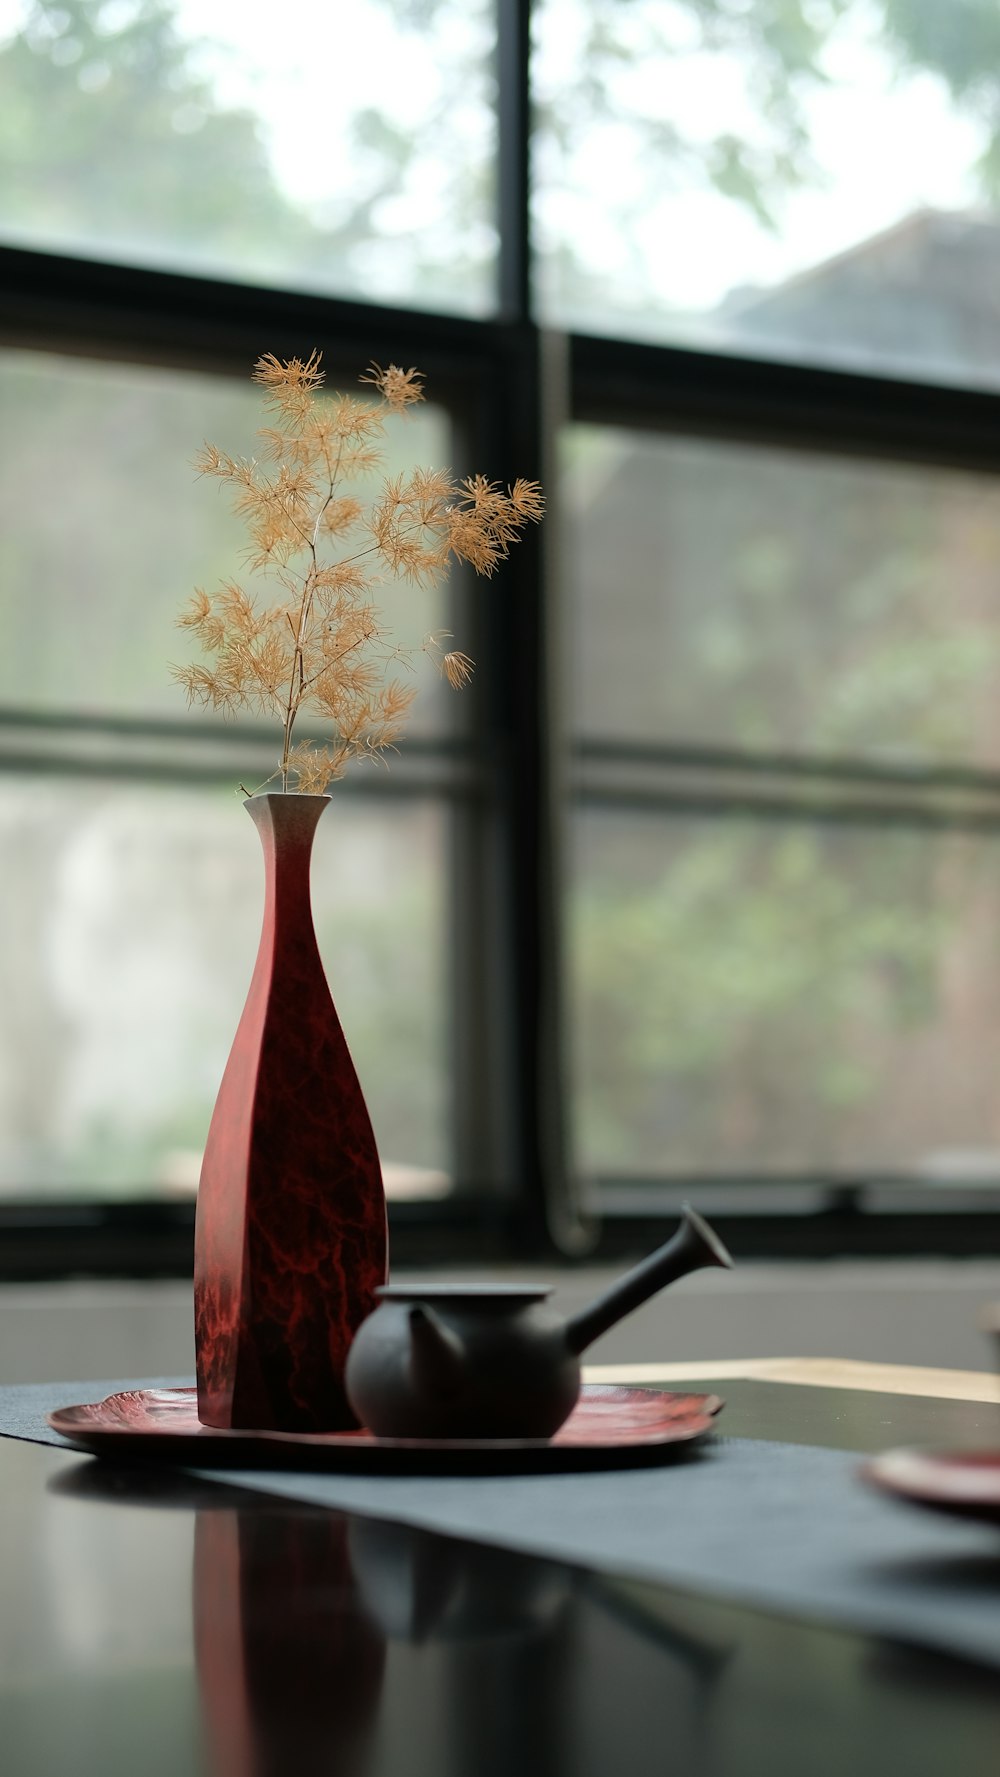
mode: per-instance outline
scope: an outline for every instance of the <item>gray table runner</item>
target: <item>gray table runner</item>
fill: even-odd
[[[669,1584],[779,1613],[914,1643],[1000,1667],[1000,1530],[940,1517],[882,1497],[858,1480],[862,1457],[840,1451],[718,1436],[697,1457],[658,1468],[576,1474],[465,1478],[352,1476],[233,1471],[195,1471],[208,1480],[406,1524],[627,1576]],[[135,1382],[0,1389],[0,1434],[61,1444],[44,1423],[45,1412],[72,1399],[96,1399]]]

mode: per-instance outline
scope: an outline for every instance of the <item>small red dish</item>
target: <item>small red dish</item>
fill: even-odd
[[[325,1434],[213,1429],[198,1422],[196,1390],[147,1389],[119,1393],[99,1402],[62,1407],[47,1417],[53,1429],[89,1453],[118,1461],[150,1461],[193,1467],[276,1468],[397,1473],[524,1472],[624,1466],[665,1462],[709,1433],[723,1402],[715,1395],[694,1395],[609,1385],[584,1385],[576,1408],[552,1440],[380,1440],[365,1430]]]
[[[862,1472],[865,1479],[892,1495],[935,1510],[1000,1525],[1000,1450],[943,1451],[910,1449],[895,1449],[884,1453],[866,1464]]]

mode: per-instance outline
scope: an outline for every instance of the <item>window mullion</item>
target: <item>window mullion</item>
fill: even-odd
[[[531,0],[498,0],[497,33],[498,95],[498,141],[499,309],[503,321],[524,322],[532,315],[530,212],[530,81],[529,76]]]

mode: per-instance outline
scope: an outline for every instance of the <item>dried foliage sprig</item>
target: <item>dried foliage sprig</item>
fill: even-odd
[[[386,575],[423,586],[438,581],[456,559],[489,578],[528,524],[542,518],[543,500],[538,483],[519,479],[505,490],[479,474],[458,481],[449,471],[419,468],[393,477],[385,476],[382,440],[386,418],[423,400],[423,379],[417,370],[372,365],[360,380],[374,388],[378,399],[323,394],[320,354],[305,359],[261,356],[252,373],[272,423],[260,429],[263,462],[234,458],[206,443],[195,466],[229,486],[249,532],[248,571],[266,579],[270,603],[228,580],[211,594],[198,587],[177,622],[199,641],[207,663],[172,668],[189,701],[231,714],[239,709],[277,716],[282,725],[280,787],[320,794],[356,757],[379,758],[400,734],[415,691],[390,673],[412,653],[392,644],[374,600]],[[445,651],[442,636],[428,636],[421,646],[436,658],[450,686],[462,688],[472,677],[473,663],[462,651]],[[323,746],[293,738],[302,711],[312,711],[333,725],[334,738]],[[363,482],[382,471],[376,492],[366,505],[360,493]]]

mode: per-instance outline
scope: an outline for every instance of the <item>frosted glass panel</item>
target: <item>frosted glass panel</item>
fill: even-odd
[[[213,0],[0,0],[0,237],[10,242],[246,281],[461,313],[484,313],[493,308],[495,106],[493,79],[494,22],[491,0],[351,0],[351,6],[284,0],[280,8]]]
[[[535,18],[535,216],[540,247],[539,288],[545,320],[585,330],[888,373],[995,386],[1000,382],[1000,14],[992,4],[957,4],[955,0],[755,0],[743,5],[701,0],[537,0]]]
[[[669,821],[596,811],[577,816],[570,909],[574,1140],[578,1165],[585,1171],[656,1176],[906,1173],[929,1180],[1000,1179],[1000,1113],[995,1060],[1000,1042],[1000,844],[997,839],[844,825],[676,817]]]
[[[563,449],[567,626],[574,726],[579,735],[630,741],[856,756],[892,764],[972,763],[1000,769],[1000,487],[990,476],[578,425],[566,432]]]
[[[193,1192],[211,1110],[252,973],[262,916],[263,873],[257,832],[230,794],[23,782],[0,778],[0,864],[5,890],[5,920],[0,952],[0,1194],[134,1195]],[[444,925],[445,814],[427,803],[376,810],[346,796],[330,803],[317,834],[313,873],[314,918],[330,986],[362,1081],[390,1186],[417,1195],[448,1188]]]

